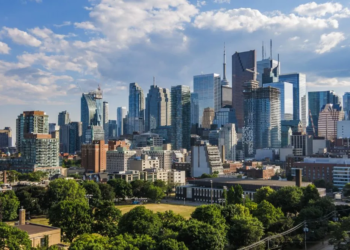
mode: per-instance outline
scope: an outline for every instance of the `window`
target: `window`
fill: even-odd
[[[42,247],[46,246],[46,237],[42,238],[40,240],[40,246]]]

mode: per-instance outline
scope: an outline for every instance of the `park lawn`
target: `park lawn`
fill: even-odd
[[[172,210],[175,214],[179,214],[187,219],[189,219],[192,213],[196,208],[195,206],[173,205],[175,204],[145,204],[142,206],[144,206],[148,209],[152,210],[154,212],[164,212],[170,210]],[[137,206],[141,206],[139,205],[118,205],[117,208],[121,210],[122,214],[129,212],[129,211]]]
[[[49,219],[47,218],[32,218],[30,221],[30,223],[44,225],[49,225]],[[11,222],[5,222],[9,225],[13,225],[16,223],[13,221],[9,221]]]

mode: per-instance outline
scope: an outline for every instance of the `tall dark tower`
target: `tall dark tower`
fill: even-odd
[[[238,124],[238,132],[241,132],[244,125],[244,107],[243,102],[244,104],[243,89],[244,83],[251,81],[255,81],[257,73],[256,58],[256,53],[255,49],[250,51],[242,52],[236,52],[232,57],[232,106],[235,110]]]

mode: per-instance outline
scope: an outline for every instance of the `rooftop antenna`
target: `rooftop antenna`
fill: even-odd
[[[153,86],[155,86],[155,77],[153,75]]]
[[[264,42],[262,40],[262,60],[264,60]]]
[[[272,61],[272,39],[270,39],[270,58]]]
[[[223,63],[223,80],[226,80],[226,56],[225,41],[224,44],[224,48]]]

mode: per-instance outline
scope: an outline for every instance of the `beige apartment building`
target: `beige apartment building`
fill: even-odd
[[[142,171],[146,169],[151,169],[151,168],[155,169],[159,169],[160,165],[159,164],[159,159],[156,157],[152,157],[145,154],[144,154],[140,156],[142,157],[136,157],[130,162],[130,166],[129,169],[131,170],[135,170]]]
[[[133,162],[136,155],[136,151],[125,149],[127,148],[120,147],[116,149],[118,150],[108,151],[107,154],[107,166],[106,170],[110,173],[129,170],[132,162]]]

